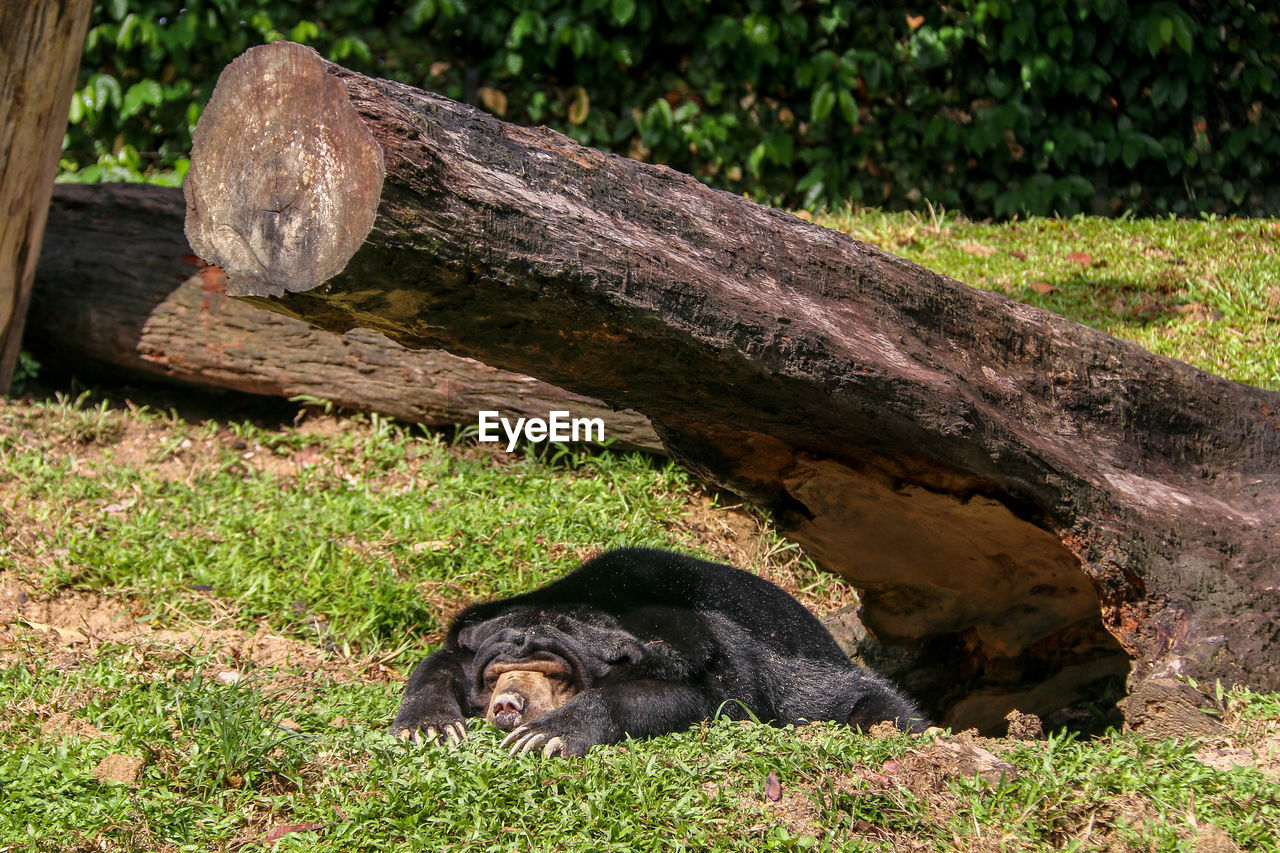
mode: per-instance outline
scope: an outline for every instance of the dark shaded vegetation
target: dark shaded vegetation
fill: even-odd
[[[788,206],[841,208],[847,203],[919,210],[928,201],[975,217],[1087,212],[1277,214],[1280,205],[1280,10],[1251,0],[1185,3],[1102,0],[1073,4],[1028,0],[979,0],[913,9],[841,0],[819,4],[707,3],[694,0],[498,0],[480,5],[460,0],[419,0],[405,5],[344,0],[195,0],[180,11],[159,0],[102,0],[88,38],[63,167],[86,180],[182,177],[192,129],[222,67],[251,45],[283,38],[310,44],[336,63],[477,104],[511,122],[550,125],[585,144],[672,166],[721,188]]]

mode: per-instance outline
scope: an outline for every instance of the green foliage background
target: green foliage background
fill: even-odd
[[[512,122],[549,125],[589,145],[671,165],[718,187],[787,206],[841,207],[847,202],[892,208],[921,207],[927,201],[976,216],[1061,213],[1280,214],[1280,6],[1248,0],[961,0],[949,5],[816,0],[713,2],[706,0],[428,0],[398,3],[351,0],[192,0],[183,8],[158,0],[104,0],[97,5],[73,106],[63,168],[87,181],[135,178],[180,182],[192,129],[222,67],[252,44],[285,38],[309,44],[339,64],[476,103]]]

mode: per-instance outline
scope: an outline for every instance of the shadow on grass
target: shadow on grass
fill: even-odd
[[[1077,323],[1097,328],[1138,330],[1177,319],[1191,319],[1199,321],[1213,321],[1223,318],[1222,312],[1202,303],[1186,301],[1186,295],[1182,288],[1169,285],[1153,285],[1148,281],[1136,278],[1102,277],[1077,274],[1048,280],[1037,280],[1006,291],[1006,295],[1019,301],[1049,310]]]

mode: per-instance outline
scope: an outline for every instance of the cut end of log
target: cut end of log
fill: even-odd
[[[228,273],[228,292],[235,296],[273,296],[310,290],[341,272],[373,227],[385,171],[383,152],[353,106],[343,85],[328,72],[329,64],[310,48],[285,41],[250,49],[225,69],[194,133],[191,166],[184,187],[187,201],[186,234],[194,253]]]

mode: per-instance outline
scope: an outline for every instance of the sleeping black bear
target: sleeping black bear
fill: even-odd
[[[660,550],[625,548],[601,554],[559,580],[522,595],[469,607],[453,622],[443,646],[414,669],[390,730],[401,737],[460,740],[466,735],[465,717],[481,716],[510,733],[503,743],[514,755],[541,747],[544,755],[582,755],[595,745],[678,731],[720,713],[782,724],[826,720],[863,728],[887,719],[903,730],[918,731],[927,725],[916,706],[885,680],[853,664],[819,621],[787,593],[757,576],[732,567]]]

